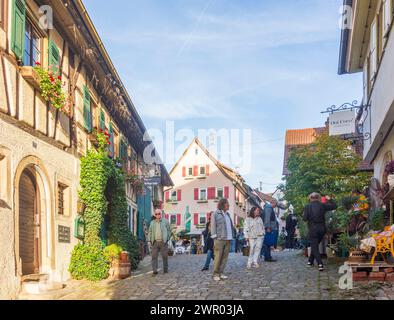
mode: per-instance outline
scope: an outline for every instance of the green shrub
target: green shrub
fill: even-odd
[[[111,261],[118,260],[120,259],[120,255],[123,250],[121,246],[114,244],[112,244],[104,248],[103,253],[107,260]]]
[[[372,230],[377,231],[383,230],[386,225],[385,216],[386,218],[386,213],[384,209],[375,209],[371,214],[370,216],[369,223]]]
[[[79,244],[74,247],[72,254],[71,261],[69,267],[69,271],[74,279],[80,280],[85,279],[93,281],[98,281],[107,278],[110,265],[109,260],[105,256],[101,247],[97,246],[91,246]]]

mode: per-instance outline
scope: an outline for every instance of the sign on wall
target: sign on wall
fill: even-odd
[[[155,176],[151,177],[145,177],[144,180],[144,185],[147,186],[155,186],[160,184],[161,182],[161,177],[159,176]]]
[[[332,136],[348,134],[352,134],[356,133],[356,118],[354,110],[349,110],[345,111],[337,112],[330,114],[329,119],[329,135]]]
[[[70,237],[71,231],[70,227],[62,226],[63,225],[58,225],[58,242],[61,243],[70,243]]]

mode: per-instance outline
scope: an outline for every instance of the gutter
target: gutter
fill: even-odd
[[[346,68],[347,64],[347,59],[349,46],[349,42],[350,32],[352,30],[346,28],[341,30],[340,50],[339,51],[339,60],[338,75],[342,75],[348,73]],[[343,3],[344,6],[348,6],[353,7],[353,0],[344,0]]]

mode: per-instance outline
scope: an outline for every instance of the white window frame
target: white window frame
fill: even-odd
[[[382,20],[383,28],[383,32],[382,34],[384,42],[388,39],[388,34],[390,30],[391,25],[393,18],[393,1],[391,0],[383,0],[383,5],[382,3],[383,9],[383,16],[382,14],[383,22]]]
[[[177,223],[177,214],[170,214],[169,217],[169,221],[170,225],[176,225]],[[174,216],[174,221],[176,222],[172,223],[172,220],[173,218]]]
[[[199,201],[206,201],[208,200],[207,189],[208,188],[199,188]],[[204,192],[205,190],[205,199],[203,199],[201,195],[203,190]]]
[[[177,201],[177,190],[171,190],[170,193],[170,201],[175,202],[173,201]],[[175,192],[175,196],[174,198],[174,194]]]
[[[193,167],[187,167],[186,170],[186,177],[193,177]],[[191,175],[189,172],[191,169]]]
[[[220,199],[219,196],[219,190],[223,191],[222,192],[222,197],[220,198],[224,198],[224,187],[217,187],[215,191],[216,191],[215,197],[216,199]]]
[[[198,225],[206,225],[207,219],[206,214],[202,213],[203,214],[199,214],[198,219]],[[202,218],[206,220],[203,222],[201,222],[201,220]]]
[[[378,22],[377,17],[375,17],[371,25],[370,42],[370,80],[371,84],[373,84],[376,77],[378,66],[378,43],[377,39],[378,31]]]
[[[205,177],[206,175],[206,167],[204,166],[199,166],[199,167],[198,171],[199,169],[198,174],[200,177]],[[204,173],[201,173],[201,169],[203,169]]]

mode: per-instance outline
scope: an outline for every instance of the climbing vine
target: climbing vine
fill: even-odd
[[[140,259],[137,241],[128,228],[127,221],[128,221],[127,206],[124,175],[121,169],[117,167],[112,159],[108,157],[108,147],[103,133],[97,133],[99,142],[97,150],[93,149],[88,150],[86,156],[81,159],[80,189],[79,193],[79,197],[85,205],[83,216],[85,224],[85,234],[83,243],[76,246],[73,250],[69,270],[73,278],[78,279],[98,280],[105,279],[108,275],[110,264],[109,259],[104,255],[103,250],[107,244],[114,244],[118,245],[130,253],[130,258],[133,270],[137,267]]]

